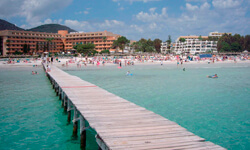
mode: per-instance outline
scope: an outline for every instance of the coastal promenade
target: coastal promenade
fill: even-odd
[[[65,72],[55,66],[51,66],[51,71],[46,74],[51,82],[54,89],[62,101],[62,105],[68,113],[68,120],[69,122],[73,121],[74,126],[73,131],[73,135],[77,136],[78,133],[80,133],[81,139],[81,148],[85,150],[86,142],[86,129],[90,127],[94,129],[97,133],[95,137],[100,149],[105,150],[111,149],[113,150],[128,149],[130,150],[155,149],[225,149],[223,148],[195,135],[184,128],[173,122],[142,107],[128,101],[101,88],[97,86]],[[78,130],[78,121],[80,125],[80,132]],[[89,124],[89,127],[86,127],[86,120]],[[73,118],[71,118],[71,112],[74,113]],[[45,64],[44,67],[46,69]]]

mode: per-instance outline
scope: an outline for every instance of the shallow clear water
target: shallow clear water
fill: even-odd
[[[128,66],[118,70],[116,66],[107,66],[103,67],[89,66],[80,70],[76,68],[66,69],[70,74],[76,75],[87,81],[95,84],[130,101],[146,108],[171,120],[176,122],[190,131],[206,139],[229,149],[250,149],[249,136],[250,138],[250,124],[249,120],[250,112],[249,108],[250,96],[250,64],[203,64],[197,64],[185,66],[186,71],[183,71],[181,66],[172,65]],[[0,75],[0,150],[17,149],[17,150],[28,149],[80,149],[79,140],[71,138],[73,128],[72,124],[67,124],[67,116],[61,107],[61,103],[53,90],[49,81],[41,68],[25,67],[13,67],[9,68],[0,68]],[[87,149],[97,149],[94,138],[95,133],[91,130],[87,130]],[[219,79],[209,79],[205,77],[216,73],[219,75]],[[31,70],[38,71],[39,75],[31,75]],[[129,69],[133,76],[124,76]]]
[[[64,69],[69,73],[80,77],[85,80],[95,84],[104,89],[163,116],[177,123],[186,128],[190,131],[212,142],[229,149],[250,149],[250,111],[249,107],[250,99],[250,65],[243,63],[231,64],[193,64],[180,66],[172,65],[167,65],[159,66],[161,64],[145,66],[141,65],[135,66],[126,66],[120,69],[115,66],[99,66],[101,67],[92,66],[84,67],[79,70],[76,68]],[[206,76],[216,74],[220,77],[217,79],[206,78]],[[134,76],[127,76],[125,75],[128,69]],[[186,67],[186,71],[182,71],[182,67]]]
[[[80,149],[79,139],[72,139],[71,135],[72,135],[73,128],[72,124],[67,124],[67,116],[61,107],[61,103],[55,93],[49,81],[41,67],[37,68],[29,67],[12,67],[8,68],[1,68],[0,71],[0,143],[0,150],[6,150],[13,149],[17,150],[30,149],[60,149],[64,150],[71,149]],[[91,131],[87,131],[88,141],[87,149],[97,149],[94,139],[94,136]],[[39,75],[31,75],[31,70],[39,72]]]

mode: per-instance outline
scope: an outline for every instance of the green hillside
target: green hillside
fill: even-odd
[[[13,24],[7,21],[0,19],[0,30],[25,30],[21,28],[20,28]]]
[[[57,33],[59,29],[60,30],[68,30],[68,32],[78,32],[66,26],[58,24],[46,24],[44,25],[43,25],[33,28],[27,30],[27,31],[42,32],[53,33]]]

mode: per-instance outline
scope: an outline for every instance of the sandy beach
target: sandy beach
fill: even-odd
[[[225,64],[246,63],[250,63],[250,60],[237,60],[237,62],[234,62],[234,60],[216,61],[213,64],[211,61],[207,60],[202,60],[200,61],[193,61],[183,62],[183,66],[186,65],[184,66],[191,64],[207,64],[209,63],[214,65],[219,64]],[[30,59],[29,62],[25,62],[21,61],[18,63],[14,62],[16,63],[7,64],[9,63],[6,61],[0,61],[0,67],[3,68],[15,66],[38,66],[42,64],[42,59],[38,59],[36,60]],[[78,57],[73,59],[67,58],[59,58],[59,62],[55,61],[51,64],[52,63],[48,63],[51,65],[55,65],[60,67],[65,66],[66,66],[66,62],[68,62],[68,67],[76,67],[77,65],[77,61],[82,60],[84,59],[82,58],[78,58]],[[133,60],[135,66],[136,65],[157,65],[157,64],[161,65],[161,63],[164,65],[172,65],[176,64],[177,66],[177,61],[175,60],[159,61],[151,60],[143,61]],[[105,62],[105,66],[112,66],[119,65],[112,62]],[[125,61],[129,61],[129,59],[119,59],[121,62],[123,67],[124,65],[125,67]],[[86,66],[93,66],[92,62],[90,65],[88,62]],[[84,63],[81,61],[80,63],[83,68],[84,64]],[[96,65],[97,64],[95,60],[94,65]],[[102,66],[102,64],[99,65]],[[179,66],[181,66],[180,63]],[[25,60],[24,58],[23,60]]]

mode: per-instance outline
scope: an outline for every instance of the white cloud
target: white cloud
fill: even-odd
[[[186,6],[187,10],[192,11],[194,11],[198,9],[198,6],[189,4],[190,3],[186,3]]]
[[[149,9],[150,13],[144,12],[142,11],[136,15],[136,19],[140,21],[147,22],[158,21],[164,21],[168,16],[166,12],[167,9],[166,8],[162,8],[162,10],[161,14],[157,14],[159,13],[155,12],[156,8],[151,8]]]
[[[49,17],[50,14],[65,7],[69,5],[73,0],[64,0],[62,3],[61,0],[1,0],[0,3],[0,17],[5,17],[3,18],[10,17],[18,16],[25,17],[26,19],[26,21],[29,25],[34,26],[38,24],[43,19]]]
[[[96,31],[113,30],[117,30],[125,26],[124,22],[116,20],[106,20],[103,22],[90,22],[86,21],[70,20],[65,20],[64,23],[67,26],[71,27],[73,29],[80,31],[91,32]]]
[[[134,2],[143,2],[144,3],[151,2],[162,1],[160,0],[112,0],[113,2],[126,1],[131,3],[132,4]]]
[[[132,24],[134,25],[130,25],[130,26],[132,30],[133,31],[140,32],[140,33],[144,32],[143,28],[138,26],[139,25]]]
[[[202,5],[201,5],[200,9],[205,10],[205,9],[209,9],[211,5],[207,2],[206,2]]]
[[[189,3],[186,3],[186,9],[189,11],[196,11],[200,9],[202,10],[209,9],[210,8],[210,4],[208,2],[204,2],[200,7],[196,5],[193,5]]]
[[[187,2],[200,2],[203,3],[208,1],[206,0],[184,0]]]
[[[150,8],[149,11],[152,13],[154,13],[156,9],[155,6],[154,8]]]
[[[103,29],[113,28],[120,27],[124,26],[124,22],[115,20],[106,20],[102,23],[96,24],[94,25],[98,26]]]
[[[213,0],[212,3],[215,8],[231,8],[239,6],[242,4],[243,0]]]
[[[89,14],[89,10],[93,9],[91,8],[87,8],[83,11],[80,11],[74,13],[77,15],[82,14],[86,14],[85,15]]]
[[[149,26],[150,29],[156,29],[157,28],[157,24],[155,23],[151,23]]]
[[[226,32],[230,32],[237,31],[237,33],[245,35],[249,31],[248,27],[250,26],[250,20],[246,17],[247,11],[247,7],[243,6],[240,0],[237,1],[223,0],[223,2],[229,2],[228,4],[220,3],[223,4],[220,9],[218,9],[215,7],[211,7],[212,3],[214,5],[215,0],[210,2],[208,0],[204,0],[203,3],[199,2],[199,3],[186,3],[186,6],[180,16],[173,16],[167,14],[166,8],[162,9],[162,13],[157,13],[155,8],[152,8],[147,12],[142,11],[135,15],[135,18],[138,23],[136,24],[142,24],[141,27],[144,31],[148,31],[141,34],[148,34],[145,36],[151,36],[152,39],[154,34],[160,38],[163,37],[163,38],[170,34],[174,39],[181,35],[208,35],[209,32],[213,31]],[[188,2],[194,2],[194,0],[187,0]],[[234,7],[233,11],[226,8],[231,8]],[[222,2],[222,0],[218,0],[218,2]]]

